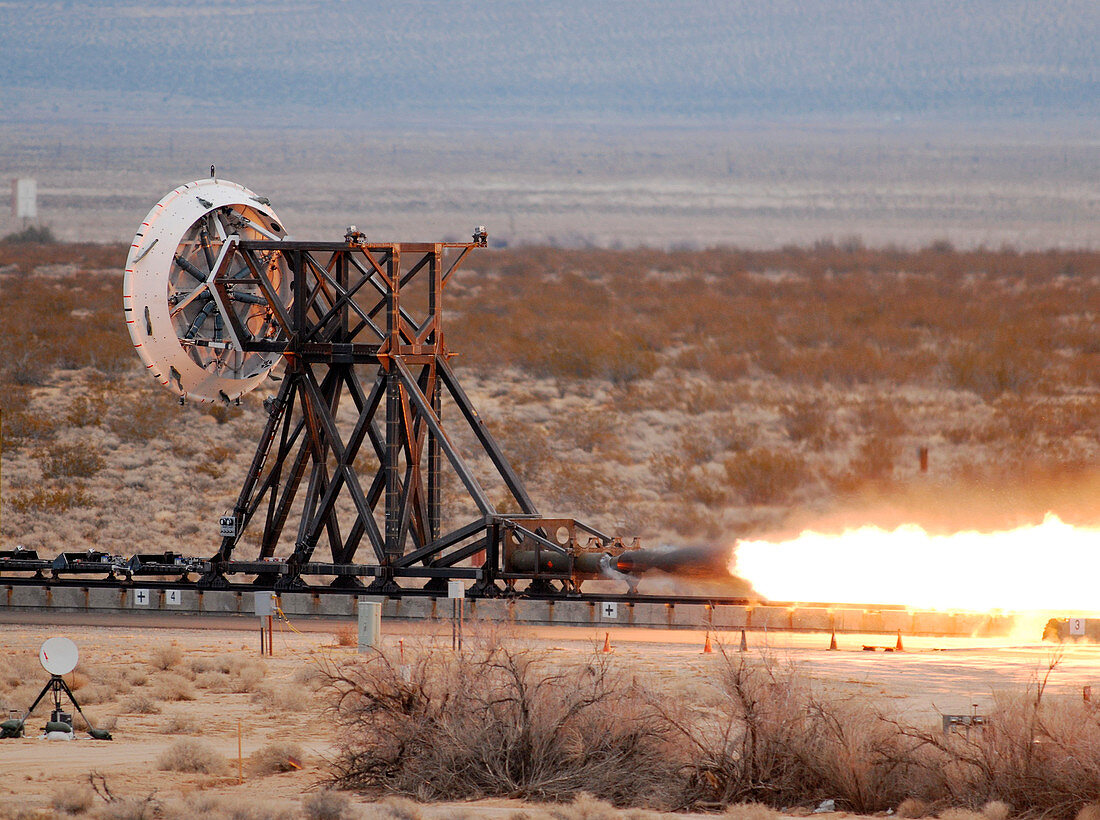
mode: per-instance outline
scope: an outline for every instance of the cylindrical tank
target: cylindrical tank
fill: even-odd
[[[533,550],[520,550],[511,554],[510,569],[515,572],[565,574],[570,571],[569,556],[550,550],[541,550],[537,552]]]

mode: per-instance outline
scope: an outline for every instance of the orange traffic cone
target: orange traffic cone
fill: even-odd
[[[831,634],[831,638],[829,647],[829,651],[837,651],[838,649],[835,633],[835,630]]]
[[[895,651],[904,651],[901,633],[898,629],[897,635],[897,639],[895,647]]]
[[[605,633],[605,640],[603,648],[603,653],[610,653],[613,651],[611,646],[609,637],[609,633]]]
[[[746,633],[743,628],[741,631],[741,637],[739,651],[744,652],[748,649]]]
[[[704,647],[702,651],[703,654],[712,654],[714,650],[713,650],[712,646],[711,639],[709,632],[706,635]]]

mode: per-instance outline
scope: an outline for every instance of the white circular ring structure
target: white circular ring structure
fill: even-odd
[[[39,656],[41,664],[46,671],[52,675],[66,675],[77,666],[79,655],[77,647],[73,641],[65,637],[53,637],[46,640],[41,646]]]
[[[236,236],[243,240],[280,240],[287,234],[267,201],[237,183],[210,178],[181,185],[156,204],[143,221],[128,253],[124,283],[124,314],[136,352],[157,381],[176,394],[202,402],[235,400],[261,383],[280,357],[272,354],[246,353],[233,344],[224,310],[231,310],[253,338],[270,338],[276,331],[273,312],[255,283],[229,284],[230,303],[222,307],[209,284],[228,237]],[[277,293],[286,300],[290,282],[276,253],[261,261]],[[233,259],[227,275],[230,279],[248,270],[239,259]]]

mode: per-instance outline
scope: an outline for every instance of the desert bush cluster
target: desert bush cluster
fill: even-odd
[[[905,723],[865,696],[830,694],[792,665],[770,656],[723,650],[713,678],[691,696],[664,690],[659,682],[621,673],[598,653],[573,668],[552,662],[544,652],[493,638],[457,654],[425,648],[405,665],[388,652],[326,666],[323,688],[341,745],[333,764],[333,781],[343,788],[401,794],[423,800],[505,797],[566,801],[582,791],[609,804],[662,810],[752,804],[788,812],[832,799],[837,809],[866,814],[896,810],[903,817],[960,815],[1002,820],[1010,816],[1071,818],[1100,799],[1100,715],[1090,703],[1046,695],[1048,674],[1021,691],[998,693],[986,728],[945,734],[939,726]]]

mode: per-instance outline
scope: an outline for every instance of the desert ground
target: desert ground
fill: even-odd
[[[328,711],[330,693],[319,684],[318,667],[356,662],[356,647],[345,645],[352,622],[332,620],[279,623],[272,657],[260,658],[256,625],[250,619],[188,618],[177,627],[167,623],[173,619],[115,616],[116,625],[86,625],[76,616],[54,624],[0,623],[0,701],[6,710],[25,710],[47,679],[36,657],[40,643],[52,635],[71,635],[82,653],[79,667],[67,677],[90,720],[113,731],[114,741],[94,741],[80,734],[71,742],[38,739],[47,708],[40,706],[28,724],[28,738],[0,741],[0,803],[26,809],[68,806],[74,814],[109,810],[112,804],[87,792],[90,776],[119,800],[144,801],[170,812],[201,800],[214,812],[238,806],[236,817],[290,817],[304,799],[327,788],[340,740]],[[1045,673],[1055,652],[1059,655],[1046,697],[1080,701],[1083,686],[1100,682],[1100,650],[1080,644],[1059,650],[1037,641],[911,638],[902,653],[862,652],[863,643],[882,645],[882,636],[842,636],[839,652],[826,651],[828,636],[751,633],[747,657],[755,664],[767,659],[793,665],[813,688],[843,699],[857,698],[861,708],[937,729],[940,713],[989,713],[996,695],[1026,689]],[[702,654],[703,632],[619,629],[611,633],[610,671],[615,677],[642,681],[649,688],[704,702],[719,684],[725,653]],[[558,810],[561,817],[698,816],[613,812],[605,805],[546,807],[502,799],[417,806],[352,792],[348,816],[408,818],[537,818]],[[539,651],[556,669],[588,664],[602,646],[604,633],[584,628],[525,628],[506,637]],[[410,660],[428,648],[450,653],[450,625],[386,622],[383,651]],[[165,755],[182,738],[199,738],[222,769],[208,772],[165,771]],[[726,652],[737,657],[737,633],[713,636]],[[467,625],[467,643],[484,639],[476,625]],[[238,782],[238,726],[242,753],[243,782]],[[284,759],[293,752],[302,768],[291,768]]]
[[[940,532],[1033,524],[1052,511],[1074,525],[1096,525],[1100,400],[1095,323],[1100,255],[1090,251],[957,250],[945,242],[913,250],[868,248],[854,240],[767,251],[568,251],[553,247],[487,250],[448,289],[447,336],[459,378],[543,510],[575,515],[647,544],[705,545],[724,559],[738,538],[778,536],[811,525],[919,523]],[[576,697],[568,682],[600,681],[597,703],[615,702],[564,732],[546,734],[565,767],[604,753],[591,791],[635,811],[755,803],[803,813],[832,798],[841,809],[914,815],[985,808],[987,820],[1011,815],[1071,817],[1100,797],[1100,723],[1081,693],[1096,670],[1088,646],[1054,655],[1033,636],[1010,644],[910,643],[904,652],[827,652],[825,640],[770,637],[767,652],[702,654],[699,633],[615,635],[616,653],[604,657],[599,633],[533,633],[534,655],[507,655],[543,690]],[[257,659],[255,632],[163,630],[131,626],[77,628],[85,665],[76,681],[92,717],[114,724],[114,742],[17,740],[0,745],[9,787],[44,806],[53,802],[54,776],[68,778],[65,801],[79,810],[121,817],[157,811],[256,816],[325,815],[323,783],[338,774],[364,816],[516,816],[613,816],[605,805],[568,803],[584,786],[519,780],[506,794],[551,794],[564,808],[454,803],[481,790],[461,779],[443,805],[413,765],[370,767],[379,743],[367,743],[365,772],[341,743],[366,731],[416,739],[423,757],[449,773],[445,736],[471,756],[493,699],[501,669],[495,654],[470,655],[471,674],[412,630],[406,650],[426,652],[406,688],[393,645],[409,627],[391,626],[384,663],[353,673],[353,705],[409,696],[411,707],[380,710],[370,722],[326,706],[315,669],[354,657],[331,633],[280,632],[274,660]],[[213,553],[218,516],[233,503],[252,452],[266,386],[235,406],[182,406],[141,372],[120,318],[120,246],[0,243],[3,440],[0,545],[60,551]],[[42,687],[34,651],[50,627],[4,626],[4,706],[17,710]],[[745,591],[720,563],[711,577],[666,578],[642,591]],[[998,731],[943,740],[938,714],[994,713]],[[260,775],[294,751],[267,748],[275,739],[300,744],[303,769]],[[384,794],[427,796],[433,806],[366,808]],[[233,773],[238,717],[249,769],[241,786]],[[94,769],[117,797],[106,802],[81,786]],[[767,754],[768,772],[736,749],[749,738]],[[465,514],[455,485],[444,487],[445,516]],[[195,759],[211,773],[160,772],[168,766]],[[208,745],[172,752],[176,734]],[[1038,560],[1062,560],[1056,543],[1035,552]],[[932,452],[929,472],[917,467],[920,445]]]

